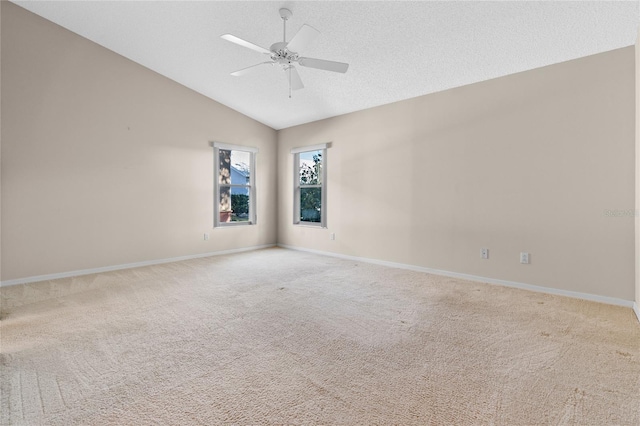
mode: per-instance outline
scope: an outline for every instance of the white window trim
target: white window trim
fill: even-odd
[[[290,151],[293,156],[293,195],[293,225],[322,228],[327,228],[327,210],[326,206],[327,194],[327,148],[331,145],[328,143],[294,148]],[[322,162],[321,191],[321,222],[308,222],[300,220],[300,178],[299,174],[300,162],[300,154],[305,152],[322,150]]]
[[[329,147],[329,143],[323,143],[325,144],[320,144],[314,145],[295,148],[291,149],[291,154],[295,154],[304,152],[320,150],[325,150]]]
[[[254,153],[254,154],[259,152],[258,148],[240,145],[229,144],[220,142],[211,142],[211,146],[215,148],[226,150],[236,150]]]
[[[213,200],[214,214],[214,228],[219,228],[241,226],[253,225],[257,224],[257,213],[256,186],[255,182],[257,170],[257,158],[258,148],[239,145],[228,144],[219,142],[212,142],[209,144],[213,147],[214,181],[214,196]],[[220,222],[220,208],[219,157],[221,148],[223,150],[231,150],[242,151],[251,153],[249,185],[249,217],[247,222]]]

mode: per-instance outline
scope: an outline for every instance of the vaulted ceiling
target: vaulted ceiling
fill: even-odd
[[[13,1],[29,10],[194,90],[274,128],[279,129],[561,62],[635,44],[640,14],[639,1],[513,1],[423,2],[315,1],[232,1]],[[305,87],[288,97],[288,82],[282,69],[266,66],[248,75],[233,78],[231,72],[264,61],[266,56],[221,39],[220,35],[230,33],[264,47],[282,40],[283,30],[278,9],[288,7],[294,14],[287,24],[287,40],[306,22],[322,34],[303,52],[304,56],[350,63],[347,74],[298,68]]]

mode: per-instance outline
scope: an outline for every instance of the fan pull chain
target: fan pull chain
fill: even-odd
[[[292,92],[291,85],[291,65],[288,70],[289,72],[289,98],[291,98],[291,90]]]

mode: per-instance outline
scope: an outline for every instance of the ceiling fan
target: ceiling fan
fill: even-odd
[[[289,9],[281,8],[279,12],[283,22],[283,41],[274,43],[267,49],[230,34],[225,34],[220,37],[223,39],[269,56],[269,60],[231,73],[232,76],[241,76],[251,72],[263,65],[279,65],[285,72],[287,76],[289,84],[289,97],[291,97],[291,89],[296,90],[304,88],[304,86],[295,65],[342,73],[345,73],[350,64],[326,60],[310,58],[299,56],[299,53],[321,33],[311,26],[304,24],[289,42],[286,41],[286,23],[293,15]]]

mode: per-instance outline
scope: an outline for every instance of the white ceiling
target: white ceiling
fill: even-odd
[[[622,1],[455,2],[355,1],[257,1],[13,1],[21,6],[95,42],[275,129],[279,129],[581,57],[635,44],[640,13],[639,1]],[[285,6],[294,12],[287,26],[288,39],[306,22],[322,33],[302,54],[306,56],[350,63],[348,73],[341,74],[300,67],[299,72],[306,87],[288,98],[288,84],[283,70],[267,66],[252,75],[232,78],[229,73],[265,60],[261,54],[220,39],[220,34],[231,33],[266,48],[282,38],[282,21],[277,10]]]

